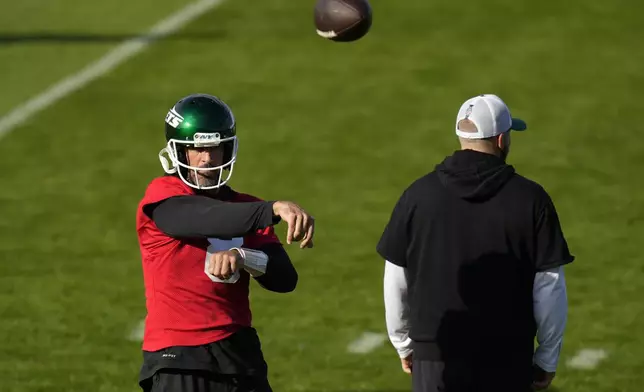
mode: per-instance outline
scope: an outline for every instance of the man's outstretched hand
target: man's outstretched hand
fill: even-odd
[[[273,212],[275,216],[278,216],[288,224],[286,243],[290,245],[293,241],[300,242],[300,248],[313,248],[314,222],[314,218],[304,211],[301,207],[294,203],[289,201],[278,201],[273,204]]]

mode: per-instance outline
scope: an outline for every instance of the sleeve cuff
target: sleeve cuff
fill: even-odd
[[[537,351],[534,358],[534,363],[542,369],[547,372],[554,373],[557,369],[558,359],[558,355],[549,355],[550,359],[544,354]]]
[[[406,348],[408,349],[401,349],[397,350],[399,357],[402,359],[409,357],[413,352],[414,351],[410,348]]]
[[[561,260],[553,261],[543,264],[537,266],[536,271],[539,272],[543,272],[547,270],[552,269],[572,263],[575,259],[575,257],[571,255],[569,257]]]
[[[265,201],[265,207],[262,213],[261,218],[261,227],[268,227],[277,224],[281,222],[281,217],[273,215],[273,204],[277,201]]]

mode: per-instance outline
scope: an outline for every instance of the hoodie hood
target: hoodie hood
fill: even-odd
[[[435,167],[441,183],[451,192],[460,198],[472,201],[483,201],[490,198],[500,191],[503,187],[513,176],[515,172],[514,168],[497,156],[472,150],[458,150]]]

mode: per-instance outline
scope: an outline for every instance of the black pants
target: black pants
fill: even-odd
[[[144,392],[272,392],[268,379],[268,369],[262,353],[260,341],[254,328],[243,328],[226,339],[200,346],[174,346],[153,352],[143,351],[144,359],[139,378],[139,385]]]
[[[146,392],[272,392],[270,385],[266,379],[244,376],[217,375],[208,371],[169,369],[164,369],[157,372],[152,378],[148,379],[142,389]]]
[[[447,361],[413,360],[412,369],[412,376],[413,392],[531,392],[531,369],[520,369],[515,367],[497,366],[493,363],[487,365],[473,366],[469,363],[457,361]]]

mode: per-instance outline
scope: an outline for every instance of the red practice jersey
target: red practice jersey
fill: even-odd
[[[193,195],[195,191],[175,176],[163,176],[155,179],[150,183],[137,209],[137,232],[142,258],[147,314],[144,333],[143,351],[155,351],[172,346],[193,346],[206,344],[226,338],[241,328],[251,326],[251,314],[249,302],[249,289],[250,275],[241,269],[238,281],[234,284],[213,282],[205,272],[207,254],[236,247],[255,249],[269,243],[280,243],[272,226],[241,238],[234,238],[230,240],[212,239],[179,240],[165,235],[143,211],[143,207],[174,196]],[[230,202],[252,202],[261,200],[248,194],[235,193]]]

